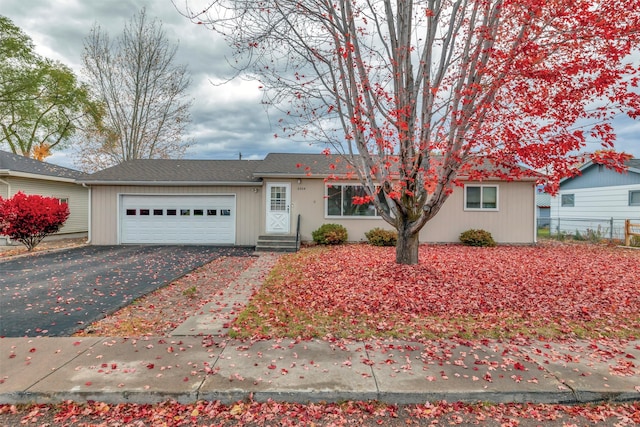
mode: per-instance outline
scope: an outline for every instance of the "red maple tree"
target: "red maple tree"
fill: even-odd
[[[26,195],[19,191],[11,199],[0,199],[0,234],[23,243],[29,251],[33,250],[45,237],[58,231],[68,218],[69,214],[68,204],[60,202],[57,198],[45,197],[38,195]]]
[[[196,21],[222,34],[247,66],[243,70],[262,81],[266,103],[283,111],[282,125],[287,136],[299,132],[331,145],[348,163],[383,219],[398,230],[396,262],[407,264],[418,263],[418,233],[436,214],[461,180],[478,180],[490,177],[512,180],[543,169],[548,190],[555,191],[560,179],[576,174],[587,142],[599,142],[602,147],[592,159],[620,171],[627,155],[613,151],[615,135],[611,122],[621,112],[635,119],[640,114],[639,69],[630,59],[640,42],[640,0],[435,0],[415,1],[371,0],[305,0],[289,2],[274,0],[212,0],[208,8],[182,11]]]

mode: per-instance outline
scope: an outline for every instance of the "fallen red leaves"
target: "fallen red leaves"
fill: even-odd
[[[333,336],[355,338],[377,336],[392,336],[410,339],[455,337],[474,338],[526,336],[536,338],[583,337],[632,337],[640,334],[640,252],[595,245],[544,245],[536,247],[518,247],[476,248],[456,245],[442,246],[420,246],[420,265],[410,266],[394,264],[393,248],[380,248],[362,244],[327,248],[312,248],[282,258],[269,279],[233,327],[238,336],[271,337],[283,336],[318,337]]]
[[[163,335],[169,333],[173,330],[190,316],[196,314],[207,303],[220,300],[224,301],[230,298],[225,292],[230,284],[255,261],[255,257],[222,257],[203,266],[172,283],[151,293],[114,313],[78,332],[73,336],[126,336]]]
[[[230,405],[224,405],[217,401],[203,402],[191,404],[168,402],[154,405],[122,404],[109,405],[103,402],[93,402],[85,404],[67,402],[57,405],[32,405],[26,406],[0,405],[0,421],[9,425],[44,425],[105,426],[109,425],[128,426],[148,425],[195,426],[239,426],[243,425],[260,426],[274,425],[289,426],[299,425],[338,426],[352,425],[367,426],[387,425],[392,426],[439,424],[491,425],[514,426],[519,425],[521,420],[528,420],[555,425],[591,425],[595,423],[615,423],[620,426],[630,426],[640,423],[640,403],[568,406],[564,405],[522,404],[476,405],[440,402],[402,406],[390,405],[373,402],[347,402],[339,404],[313,403],[305,405],[295,403],[263,402],[240,402]]]

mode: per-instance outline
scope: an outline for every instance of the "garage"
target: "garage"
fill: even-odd
[[[236,195],[120,195],[120,202],[119,216],[120,224],[120,242],[124,244],[235,244],[236,238],[235,224],[236,220]]]

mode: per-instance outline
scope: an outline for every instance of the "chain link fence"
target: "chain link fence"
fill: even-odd
[[[538,218],[538,237],[546,237],[555,238],[561,240],[568,239],[590,241],[598,242],[604,240],[624,242],[625,236],[625,218],[553,218],[548,217],[544,218]],[[628,218],[635,223],[640,223],[640,218]]]

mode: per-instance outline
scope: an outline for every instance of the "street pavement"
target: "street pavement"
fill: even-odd
[[[115,403],[155,403],[170,400],[187,403],[203,400],[219,400],[225,404],[252,397],[255,401],[324,402],[376,400],[388,403],[405,404],[430,401],[508,403],[560,403],[565,404],[608,401],[621,402],[640,400],[640,342],[579,341],[563,342],[524,341],[520,342],[439,340],[420,342],[394,341],[297,340],[289,339],[244,341],[227,338],[226,332],[230,321],[260,285],[265,273],[276,263],[277,255],[265,253],[228,288],[236,297],[229,304],[205,307],[202,314],[189,319],[168,337],[112,338],[76,338],[72,337],[0,338],[0,403],[55,403],[67,400]]]

